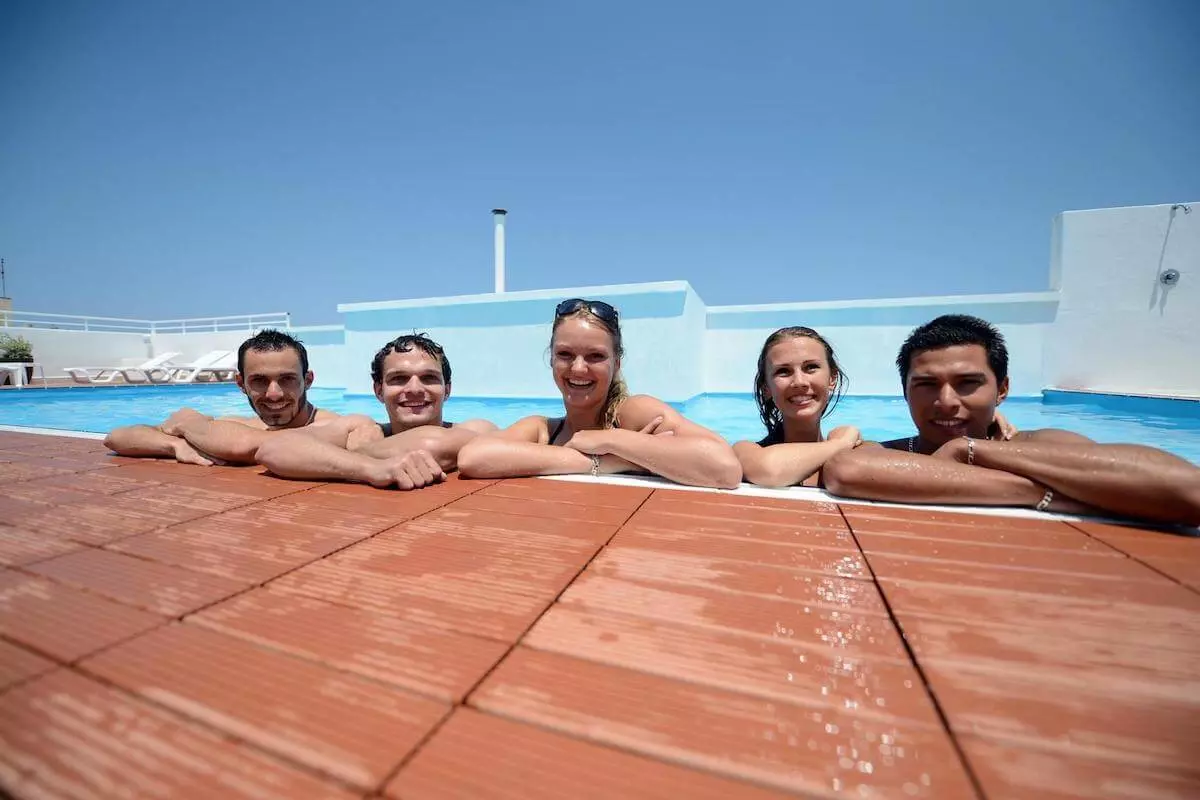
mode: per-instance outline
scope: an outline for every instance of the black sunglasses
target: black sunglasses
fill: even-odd
[[[605,302],[597,300],[587,300],[578,298],[561,301],[556,308],[556,317],[562,317],[576,312],[581,309],[585,309],[598,318],[607,323],[614,325],[618,323],[619,314],[616,308]]]

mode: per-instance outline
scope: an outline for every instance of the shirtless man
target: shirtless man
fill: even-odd
[[[233,416],[214,419],[190,408],[180,409],[159,426],[135,425],[115,429],[105,438],[105,444],[116,453],[125,456],[172,457],[181,462],[208,466],[215,463],[254,464],[258,447],[276,431],[304,428],[316,435],[344,440],[352,434],[356,437],[372,435],[373,420],[363,415],[341,416],[331,411],[316,408],[308,401],[307,392],[314,379],[304,346],[288,334],[273,330],[263,330],[239,346],[237,384],[246,396],[256,417]]]
[[[1200,468],[1183,459],[1151,447],[1126,444],[1099,444],[1079,434],[1051,428],[1004,435],[995,424],[996,408],[1008,394],[1008,355],[1002,335],[986,321],[965,315],[945,315],[915,329],[902,346],[896,362],[917,435],[846,451],[832,458],[824,467],[825,486],[835,495],[907,503],[1025,506],[1040,510],[1112,515],[1165,523],[1200,526]]]
[[[495,430],[495,424],[480,419],[454,424],[443,420],[443,406],[451,391],[451,366],[441,346],[422,334],[404,335],[386,344],[373,358],[371,369],[375,395],[384,406],[389,420],[386,424],[373,423],[370,431],[352,426],[340,440],[289,431],[273,437],[257,450],[257,461],[281,477],[315,480],[342,480],[368,483],[377,487],[420,488],[445,479],[446,472],[456,469],[458,452],[465,443],[479,434]]]

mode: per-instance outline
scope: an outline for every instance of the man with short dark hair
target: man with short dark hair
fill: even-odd
[[[374,435],[346,436],[344,441],[287,433],[273,438],[257,451],[257,460],[279,476],[302,479],[358,481],[376,486],[415,489],[444,480],[446,472],[456,469],[458,450],[475,435],[495,430],[494,424],[481,419],[452,424],[443,420],[443,407],[451,389],[451,366],[441,345],[421,333],[398,337],[381,348],[372,361],[371,371],[375,395],[384,406],[389,422],[375,427]]]
[[[182,462],[209,465],[216,463],[253,464],[258,447],[270,432],[300,428],[321,429],[321,434],[341,439],[374,423],[363,415],[341,416],[331,411],[318,409],[309,402],[307,392],[314,379],[303,343],[288,334],[270,329],[259,332],[241,344],[238,351],[237,385],[247,397],[255,417],[234,416],[215,419],[189,408],[180,409],[159,426],[136,425],[115,429],[105,438],[105,444],[116,453],[128,456],[173,457]]]
[[[996,421],[996,409],[1008,394],[1008,353],[1001,333],[982,319],[964,315],[945,315],[915,329],[901,347],[897,364],[917,435],[847,451],[828,461],[822,474],[828,491],[842,496],[908,503],[1026,506],[1042,510],[1113,515],[1174,524],[1200,525],[1200,468],[1179,457],[1151,447],[1125,444],[1100,444],[1070,431],[1051,429],[1020,432],[1006,438]]]

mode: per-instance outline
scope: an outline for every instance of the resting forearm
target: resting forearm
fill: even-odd
[[[226,462],[240,464],[254,464],[258,449],[268,436],[267,431],[253,429],[237,423],[217,421],[206,421],[184,426],[181,431],[183,438],[196,449]]]
[[[458,454],[458,469],[464,477],[491,478],[564,474],[586,474],[591,472],[592,460],[590,456],[571,448],[508,440],[489,437],[478,437],[464,447]],[[619,471],[610,467],[611,461],[603,469],[605,473]]]
[[[787,443],[754,449],[753,456],[742,460],[745,479],[755,484],[772,487],[792,486],[801,483],[819,470],[829,459],[848,448],[843,442],[833,441],[807,443]]]
[[[1071,444],[1034,441],[1003,442],[975,441],[974,460],[977,465],[1010,472],[1043,484],[1074,499],[1110,513],[1160,521],[1200,525],[1200,468],[1170,454],[1138,445]]]
[[[738,485],[742,476],[741,464],[729,446],[712,439],[696,436],[659,436],[631,431],[621,431],[612,450],[613,454],[652,473],[686,485],[725,488],[732,488]]]
[[[367,482],[375,459],[365,454],[349,451],[343,448],[314,437],[307,436],[300,432],[283,431],[277,433],[257,449],[257,462],[268,468],[273,474],[287,478],[313,480],[343,480]]]
[[[108,448],[119,455],[135,457],[174,457],[176,447],[179,441],[176,437],[170,436],[154,427],[146,425],[134,425],[115,429],[106,436],[104,443]]]
[[[919,455],[893,452],[877,448],[859,449],[837,455],[825,464],[823,472],[826,488],[833,494],[848,497],[896,502],[1014,506],[1034,507],[1044,495],[1044,489],[1028,478],[1002,471]]]
[[[434,426],[423,426],[396,434],[380,441],[373,442],[361,448],[357,452],[379,459],[385,459],[403,455],[414,450],[421,449],[429,452],[443,469],[449,471],[457,469],[459,452],[467,443],[479,436],[476,432],[457,427],[448,429]]]

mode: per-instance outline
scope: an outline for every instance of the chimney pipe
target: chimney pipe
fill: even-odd
[[[505,222],[507,210],[498,208],[492,210],[494,225],[494,293],[504,293],[505,289]]]

